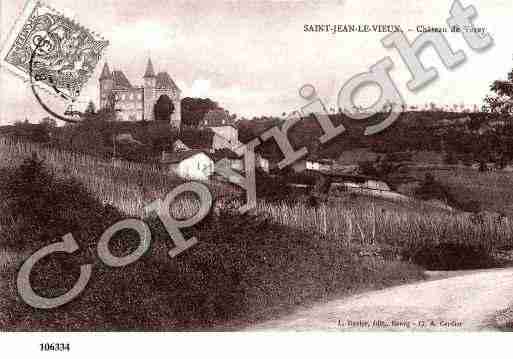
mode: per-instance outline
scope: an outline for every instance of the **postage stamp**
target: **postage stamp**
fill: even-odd
[[[50,6],[40,1],[29,0],[5,42],[0,53],[0,65],[27,81],[33,76],[38,86],[54,94],[60,95],[66,99],[72,99],[79,95],[82,88],[92,74],[108,44],[101,36],[75,22]]]

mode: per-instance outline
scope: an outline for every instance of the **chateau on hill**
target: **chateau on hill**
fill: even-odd
[[[107,63],[104,66],[99,80],[100,102],[100,109],[109,108],[114,109],[118,120],[127,121],[139,121],[144,120],[149,121],[156,120],[169,121],[172,126],[179,128],[181,120],[180,102],[181,100],[181,91],[167,72],[160,72],[155,74],[151,59],[149,58],[143,78],[144,82],[143,86],[133,86],[122,71],[116,70],[111,72]]]

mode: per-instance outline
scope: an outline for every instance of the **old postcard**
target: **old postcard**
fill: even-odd
[[[0,332],[16,332],[218,332],[270,333],[329,332],[340,338],[360,332],[372,333],[495,332],[513,330],[513,42],[510,38],[513,5],[506,0],[368,1],[336,0],[304,1],[286,0],[226,1],[116,0],[10,0],[1,3],[0,46]],[[65,352],[74,357],[76,342],[47,335],[31,348],[34,353]]]

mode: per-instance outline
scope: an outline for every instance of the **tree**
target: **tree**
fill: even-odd
[[[93,115],[96,114],[96,109],[95,105],[93,101],[89,101],[89,102],[85,111],[85,114],[89,115]]]
[[[42,124],[48,127],[56,127],[57,125],[56,120],[52,118],[47,116],[48,117],[44,117],[41,121],[41,125]]]
[[[172,112],[173,114],[175,110],[174,105],[170,98],[166,95],[161,95],[157,101],[154,107],[154,116],[155,120],[169,122],[171,118]]]
[[[496,95],[487,95],[484,100],[487,105],[488,109],[492,112],[496,113],[509,114],[513,112],[513,69],[507,74],[507,81],[495,80],[490,86],[490,90]]]
[[[33,142],[47,142],[49,139],[49,131],[47,126],[43,123],[37,124],[32,124],[26,120],[25,122],[16,122],[11,134],[13,137],[26,139]]]

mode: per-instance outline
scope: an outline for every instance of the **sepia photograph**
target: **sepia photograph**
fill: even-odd
[[[182,340],[188,343],[181,356],[198,347],[213,356],[214,344],[231,349],[234,341],[246,357],[268,349],[266,356],[329,356],[322,336],[337,343],[336,354],[355,337],[359,353],[371,341],[401,343],[422,335],[425,347],[436,347],[433,333],[448,346],[472,347],[477,332],[501,339],[513,330],[513,42],[510,35],[513,4],[507,0],[303,0],[89,0],[2,0],[0,10],[0,344],[12,358],[26,350],[32,358],[60,352],[76,359],[92,349],[98,357],[123,350],[122,358],[145,355],[140,347],[157,341],[162,353]],[[294,354],[269,348],[301,346],[309,341],[324,350]],[[95,333],[103,333],[116,344],[106,349],[95,346]],[[486,354],[495,357],[506,353],[506,349]]]

